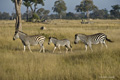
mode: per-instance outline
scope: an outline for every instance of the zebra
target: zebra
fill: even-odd
[[[15,33],[13,39],[14,40],[16,40],[18,38],[21,40],[24,46],[24,51],[22,52],[25,52],[26,46],[27,46],[30,51],[31,52],[32,52],[30,46],[38,45],[39,44],[41,48],[40,51],[41,53],[42,49],[44,54],[45,52],[45,50],[43,44],[45,40],[45,37],[44,36],[36,35],[30,36],[25,33],[21,31],[15,31]]]
[[[53,53],[54,53],[57,47],[58,47],[58,48],[60,51],[61,54],[60,46],[65,46],[66,48],[66,54],[68,52],[68,48],[69,50],[70,48],[72,53],[72,47],[69,40],[68,39],[58,40],[57,38],[53,37],[49,37],[48,45],[50,45],[50,43],[53,43],[55,47],[54,46]]]
[[[92,51],[93,51],[92,46],[92,44],[97,44],[101,43],[102,47],[103,45],[103,43],[106,47],[107,49],[107,46],[105,42],[105,40],[109,41],[110,42],[114,42],[112,41],[106,37],[108,36],[103,33],[99,33],[91,35],[87,35],[83,34],[79,33],[81,34],[76,34],[75,37],[74,45],[75,44],[79,43],[77,42],[81,40],[85,45],[86,50],[87,52],[87,46],[89,46],[91,50]]]

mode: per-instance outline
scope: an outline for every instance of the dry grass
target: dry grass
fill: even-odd
[[[15,28],[14,30],[15,21],[0,21],[0,80],[102,80],[100,79],[107,80],[119,80],[120,78],[120,46],[119,48],[120,42],[120,20],[93,20],[91,21],[95,23],[89,24],[80,24],[81,20],[52,20],[51,22],[47,23],[27,23],[23,21],[23,24],[22,24],[24,32],[30,35],[36,34],[40,34],[46,36],[45,46],[46,50],[46,53],[39,53],[39,46],[31,46],[33,53],[30,53],[28,49],[25,53],[21,52],[23,51],[23,46],[20,40],[19,39],[15,41],[12,40],[14,33]],[[98,32],[102,32],[106,34],[107,34],[108,38],[109,38],[115,42],[111,43],[107,42],[108,48],[108,49],[104,48],[104,46],[101,50],[101,45],[93,45],[93,48],[94,52],[91,52],[89,48],[87,52],[85,52],[84,44],[80,43],[76,45],[73,44],[74,40],[74,35],[77,33],[93,34]],[[65,49],[63,46],[61,55],[57,49],[53,55],[52,51],[54,46],[52,44],[50,45],[46,44],[48,43],[48,37],[52,36],[59,38],[57,39],[62,39],[66,38],[70,40],[72,44],[73,48],[73,53],[69,53],[67,54],[65,53]],[[41,26],[45,26],[47,29],[42,31],[40,28]]]

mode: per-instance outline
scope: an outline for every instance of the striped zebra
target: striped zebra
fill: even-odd
[[[80,41],[81,41],[85,44],[86,52],[87,50],[87,46],[89,46],[91,50],[92,51],[93,51],[92,48],[92,44],[97,44],[101,43],[103,47],[103,43],[106,47],[107,49],[107,46],[105,42],[105,40],[109,41],[110,42],[114,42],[112,41],[106,37],[108,36],[103,33],[96,33],[98,34],[89,35],[81,34],[77,34],[75,35],[75,39],[74,43],[77,44],[79,40]]]
[[[53,43],[55,47],[54,46],[53,54],[55,50],[56,50],[57,46],[60,51],[61,54],[60,46],[65,46],[66,48],[66,54],[68,52],[68,48],[69,50],[70,48],[72,53],[72,46],[70,45],[70,41],[66,39],[61,40],[57,40],[59,39],[53,37],[49,37],[49,40],[48,45],[50,45],[50,43]]]
[[[18,38],[21,40],[24,46],[24,51],[25,53],[26,45],[30,51],[31,52],[32,52],[30,46],[38,45],[38,43],[41,47],[40,52],[43,50],[44,53],[45,51],[43,44],[45,40],[45,37],[44,36],[36,35],[30,36],[25,33],[21,31],[16,31],[14,35],[13,40],[16,40]]]

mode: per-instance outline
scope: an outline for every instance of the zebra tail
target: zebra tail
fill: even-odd
[[[113,42],[113,41],[107,38],[106,39],[107,41],[112,42]]]

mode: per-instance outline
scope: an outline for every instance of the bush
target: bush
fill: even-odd
[[[39,22],[40,20],[39,16],[35,13],[32,14],[34,15],[30,18],[29,19],[28,21],[31,22]]]
[[[34,13],[32,18],[35,19],[40,19],[38,15],[35,13]]]

